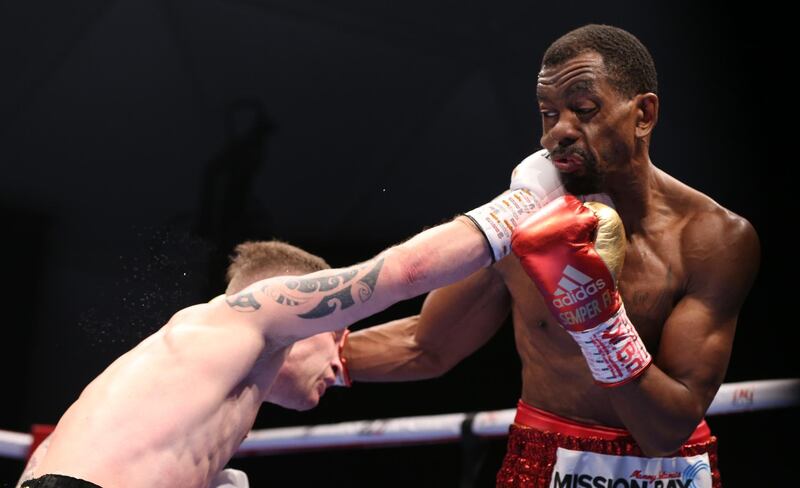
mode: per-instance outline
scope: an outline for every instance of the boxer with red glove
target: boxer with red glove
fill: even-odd
[[[625,236],[621,220],[614,210],[600,203],[591,202],[584,204],[570,194],[557,199],[530,217],[515,230],[512,237],[512,247],[523,268],[539,289],[551,313],[576,341],[583,352],[595,381],[602,386],[615,386],[623,384],[642,374],[652,362],[652,358],[627,316],[617,286],[625,254]]]

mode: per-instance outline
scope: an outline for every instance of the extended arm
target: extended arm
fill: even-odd
[[[488,341],[500,327],[509,313],[510,297],[502,279],[493,268],[477,272],[464,281],[433,292],[428,296],[419,316],[410,317],[360,331],[350,335],[344,350],[344,356],[351,379],[367,381],[397,381],[423,379],[441,375]],[[537,202],[534,212],[553,199],[564,194],[565,190],[547,151],[541,150],[524,159],[512,172],[510,190],[512,194],[522,189],[529,193]],[[497,233],[487,232],[487,238],[496,247],[502,247],[497,240]],[[503,219],[493,219],[493,225],[501,229],[504,225]]]
[[[481,269],[463,281],[431,292],[426,299],[419,315],[413,316],[368,328],[349,334],[344,352],[350,377],[357,381],[399,381],[418,380],[440,376],[487,342],[501,326],[509,311],[510,297],[501,277],[493,268]]]
[[[427,230],[399,245],[386,250],[375,258],[360,265],[344,269],[327,270],[297,277],[278,277],[258,282],[221,302],[209,303],[207,320],[245,322],[259,329],[268,340],[290,342],[323,332],[341,329],[354,322],[384,309],[394,303],[461,280],[509,252],[511,233],[518,223],[541,205],[541,201],[524,188],[503,195],[455,220]]]
[[[482,233],[468,220],[460,218],[448,223],[432,228],[397,246],[388,249],[369,261],[349,268],[325,270],[298,277],[277,277],[257,282],[217,305],[217,310],[229,320],[246,321],[260,328],[266,337],[276,340],[284,339],[293,341],[327,331],[339,330],[356,321],[378,312],[399,301],[413,297],[435,288],[460,279],[492,261]]]

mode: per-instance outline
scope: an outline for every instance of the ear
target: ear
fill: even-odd
[[[637,116],[635,134],[637,138],[644,138],[650,135],[657,122],[658,117],[659,101],[658,96],[653,93],[638,94],[634,99],[636,106],[636,112]]]

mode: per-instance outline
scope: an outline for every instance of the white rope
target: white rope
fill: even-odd
[[[20,433],[0,430],[0,456],[10,458],[23,459],[26,457],[28,449],[33,440],[33,435],[26,433]]]
[[[716,415],[758,410],[763,410],[800,405],[800,379],[775,379],[722,384],[719,390],[708,410],[707,415]]]
[[[266,451],[271,453],[315,449],[378,446],[429,443],[440,443],[458,440],[462,436],[461,427],[467,415],[463,413],[358,421],[312,426],[281,428],[252,431],[241,445],[237,454],[260,454]]]
[[[480,437],[496,437],[505,436],[515,416],[515,409],[477,412],[470,423],[465,423],[470,417],[464,413],[346,422],[333,424],[280,428],[251,431],[238,450],[237,455],[264,455],[293,451],[356,447],[366,447],[451,442],[462,437],[465,427],[471,427],[467,432]],[[715,415],[800,406],[800,379],[777,379],[723,384],[717,394],[706,415]],[[24,459],[32,440],[32,435],[0,430],[0,456],[12,458]]]

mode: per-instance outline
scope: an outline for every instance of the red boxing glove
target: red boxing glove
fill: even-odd
[[[597,203],[582,204],[575,196],[567,195],[555,200],[527,219],[512,234],[512,248],[526,272],[540,290],[551,313],[579,344],[595,380],[604,387],[620,385],[640,375],[652,363],[652,358],[627,316],[614,277],[619,275],[624,257],[624,230],[617,214],[607,206]]]
[[[347,364],[347,360],[343,353],[347,338],[350,332],[349,329],[344,329],[343,336],[340,342],[338,350],[339,358],[342,369],[336,372],[336,379],[332,386],[347,387],[351,387],[352,383]]]

